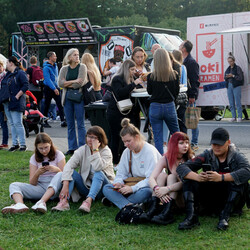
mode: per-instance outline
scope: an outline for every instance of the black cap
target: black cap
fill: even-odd
[[[210,144],[213,144],[224,145],[227,140],[229,140],[229,134],[227,130],[223,128],[218,128],[214,130],[211,137],[211,141]]]

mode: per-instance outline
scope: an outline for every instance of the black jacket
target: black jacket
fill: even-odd
[[[242,70],[238,65],[234,64],[234,66],[231,72],[231,66],[229,66],[225,72],[224,79],[225,77],[226,85],[227,89],[228,87],[229,80],[230,78],[226,78],[226,75],[230,73],[231,73],[236,77],[232,77],[231,80],[232,78],[232,83],[234,88],[240,86],[242,86],[244,83],[244,78]]]
[[[26,105],[26,101],[25,97],[26,97],[25,93],[28,89],[28,81],[27,74],[22,70],[17,67],[13,73],[9,72],[7,73],[5,77],[2,81],[2,85],[7,84],[9,87],[9,110],[12,111],[16,111],[21,112],[25,111]],[[17,100],[15,96],[21,90],[24,94]]]
[[[227,157],[227,162],[230,174],[234,180],[235,185],[240,185],[246,183],[247,183],[250,178],[250,166],[248,161],[246,157],[241,153],[237,150],[233,144],[232,143],[229,147],[229,151]],[[202,168],[202,164],[206,163],[211,165],[211,170],[214,171],[219,172],[219,163],[218,159],[213,153],[212,149],[208,150],[205,150],[204,152],[193,159],[186,162],[182,164],[177,167],[177,172],[180,178],[183,180],[186,175],[190,172],[192,171],[196,172]]]
[[[183,63],[186,67],[187,71],[187,76],[189,81],[187,95],[188,93],[188,98],[193,98],[197,99],[198,97],[200,83],[199,80],[199,66],[198,64],[193,57],[189,54],[184,60]]]

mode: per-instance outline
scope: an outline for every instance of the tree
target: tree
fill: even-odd
[[[109,25],[112,26],[132,25],[140,25],[147,26],[149,25],[147,17],[137,14],[135,14],[131,16],[121,17],[111,18],[110,21]]]

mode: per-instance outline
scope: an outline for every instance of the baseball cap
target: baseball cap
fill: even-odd
[[[223,128],[219,128],[215,129],[212,133],[211,140],[210,144],[213,144],[224,145],[227,140],[229,140],[229,134],[227,130]]]

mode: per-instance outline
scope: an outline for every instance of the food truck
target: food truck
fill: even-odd
[[[143,47],[150,57],[152,56],[150,51],[153,44],[158,43],[169,51],[177,49],[182,41],[180,37],[180,31],[176,30],[139,26],[133,25],[129,26],[109,27],[92,27],[87,17],[76,19],[50,20],[27,22],[21,22],[17,23],[20,33],[13,33],[11,38],[10,47],[10,54],[14,55],[21,60],[24,66],[28,67],[29,58],[33,55],[37,56],[38,60],[41,66],[43,60],[46,56],[47,52],[51,50],[56,52],[60,64],[68,49],[74,47],[79,49],[80,55],[87,51],[93,55],[102,74],[108,60],[118,54],[125,60],[131,57],[132,51],[135,46],[139,46]]]
[[[217,114],[220,107],[224,107],[229,106],[226,87],[224,80],[224,73],[228,66],[227,58],[230,51],[232,52],[236,59],[236,64],[242,68],[244,75],[244,84],[242,87],[242,105],[250,105],[250,62],[249,58],[250,44],[250,12],[242,12],[240,13],[234,13],[192,17],[187,19],[187,39],[191,41],[194,46],[191,53],[198,63],[200,67],[200,83],[199,96],[197,102],[197,106],[202,106],[202,114],[203,118],[220,120],[221,116]]]

